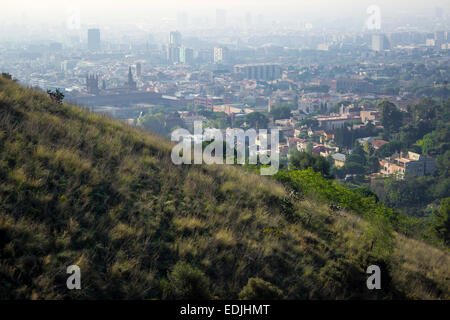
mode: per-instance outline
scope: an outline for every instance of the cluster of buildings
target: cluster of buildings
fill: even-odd
[[[436,169],[436,164],[433,158],[424,156],[413,152],[406,153],[397,153],[391,156],[384,159],[380,160],[380,168],[381,166],[380,174],[384,176],[395,176],[400,179],[411,177],[416,177],[425,176],[433,174]]]
[[[240,118],[254,112],[261,112],[269,116],[269,128],[279,128],[283,139],[279,151],[281,155],[287,155],[289,149],[306,150],[333,159],[335,167],[343,167],[349,152],[341,149],[334,143],[336,130],[349,126],[355,129],[362,128],[370,123],[380,128],[380,112],[367,107],[365,102],[388,99],[401,109],[421,99],[407,89],[413,81],[436,87],[449,85],[446,83],[427,83],[426,72],[415,73],[415,68],[427,58],[427,64],[422,68],[438,68],[439,74],[445,74],[449,59],[448,32],[394,32],[387,34],[369,32],[356,35],[334,35],[312,34],[296,35],[264,34],[260,43],[252,43],[250,38],[218,41],[184,38],[178,30],[170,32],[163,43],[143,45],[134,50],[130,45],[114,45],[103,40],[100,29],[87,29],[87,40],[84,48],[66,49],[62,44],[52,43],[47,46],[6,49],[0,47],[2,58],[0,68],[27,85],[44,89],[64,89],[66,100],[88,106],[95,111],[109,113],[122,120],[132,123],[156,106],[165,108],[166,125],[173,128],[177,125],[189,127],[197,120],[208,121],[206,117],[192,110],[204,110],[226,114],[232,125]],[[425,165],[422,171],[417,163],[428,163],[421,157],[415,160],[413,155],[383,160],[386,168],[379,174],[428,174],[433,170],[431,164]],[[273,109],[282,106],[292,109],[292,118],[275,120],[270,116]],[[368,137],[361,139],[360,143],[369,143],[376,150],[388,141]],[[316,120],[316,125],[303,126],[299,124],[306,117]],[[398,79],[399,74],[414,75],[414,80]],[[399,90],[385,91],[386,87],[392,87],[394,80]],[[339,110],[329,110],[339,104]]]

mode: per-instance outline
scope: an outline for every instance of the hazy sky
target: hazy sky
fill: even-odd
[[[78,8],[84,18],[89,20],[97,18],[110,18],[111,20],[122,17],[129,16],[132,22],[134,16],[161,17],[161,13],[169,18],[175,18],[178,12],[185,11],[190,15],[201,14],[210,14],[217,9],[226,9],[229,16],[237,15],[246,11],[269,14],[290,14],[324,16],[343,15],[347,16],[363,10],[373,4],[379,5],[387,13],[394,11],[432,12],[436,6],[443,7],[448,13],[450,9],[450,0],[444,0],[319,0],[38,0],[15,0],[11,1],[2,1],[0,16],[9,20],[23,19],[42,20],[56,19],[66,15],[70,9]]]
[[[292,27],[314,25],[314,30],[333,29],[361,32],[368,16],[367,8],[372,5],[379,6],[384,27],[393,29],[399,25],[414,27],[422,23],[423,19],[417,16],[428,18],[434,17],[436,7],[442,8],[443,16],[450,17],[450,0],[6,0],[2,0],[0,14],[0,39],[19,40],[26,36],[30,39],[64,37],[65,33],[74,31],[68,25],[77,12],[79,25],[75,30],[84,30],[90,27],[100,27],[104,37],[115,37],[118,32],[122,33],[137,27],[143,32],[152,33],[164,33],[178,27],[177,18],[181,13],[186,13],[191,27],[199,29],[212,28],[215,24],[217,8],[226,10],[227,24],[239,29],[245,26],[245,16],[249,12],[255,24],[259,15],[263,16],[263,25],[270,28],[274,25]],[[450,23],[446,22],[435,28],[446,29]]]

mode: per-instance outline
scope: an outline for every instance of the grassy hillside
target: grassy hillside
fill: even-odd
[[[244,298],[267,297],[297,299],[317,299],[450,298],[450,257],[448,253],[391,232],[376,219],[365,220],[351,212],[334,209],[314,195],[298,197],[273,179],[230,166],[174,166],[170,159],[171,144],[157,137],[73,106],[59,105],[42,93],[21,87],[0,77],[0,298],[40,299],[205,298]],[[377,263],[382,269],[382,290],[369,291],[366,287],[366,267]],[[66,267],[73,264],[80,265],[82,290],[66,289]]]

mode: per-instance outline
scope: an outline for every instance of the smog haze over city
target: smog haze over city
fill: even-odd
[[[210,29],[216,27],[216,10],[225,10],[227,26],[221,26],[229,32],[284,29],[304,30],[306,24],[312,24],[311,32],[326,32],[331,31],[353,32],[362,31],[367,16],[366,9],[373,4],[380,7],[383,20],[383,30],[392,31],[399,29],[431,28],[436,27],[433,18],[438,10],[444,15],[450,10],[449,2],[445,0],[396,0],[392,1],[340,0],[210,0],[135,0],[125,1],[115,0],[111,1],[105,0],[90,1],[86,0],[70,1],[47,0],[40,2],[29,0],[19,0],[5,3],[0,12],[1,24],[0,36],[11,41],[19,41],[24,37],[36,37],[40,39],[50,39],[62,41],[69,31],[64,29],[71,15],[79,13],[81,27],[98,26],[104,28],[104,35],[111,39],[122,36],[134,27],[141,31],[158,33],[182,27],[184,32],[192,32]],[[442,20],[443,28],[447,22]]]

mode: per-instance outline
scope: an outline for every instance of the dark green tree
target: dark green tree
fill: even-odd
[[[362,174],[366,173],[366,168],[362,165],[360,163],[350,162],[346,161],[346,162],[343,168],[346,173],[349,174]]]
[[[252,112],[246,116],[246,120],[250,127],[254,128],[258,127],[259,129],[263,128],[267,128],[268,123],[269,121],[265,115],[259,112]]]
[[[300,152],[296,150],[290,153],[289,162],[290,166],[294,167],[300,170],[304,170],[310,167],[316,172],[320,172],[324,177],[330,177],[330,164],[326,158],[320,156],[315,154],[313,155],[306,152]]]
[[[157,114],[148,114],[139,119],[138,124],[138,126],[141,126],[149,130],[158,135],[165,136],[168,132],[167,128],[165,126],[164,116],[161,112]]]
[[[392,141],[392,142],[382,145],[375,153],[376,157],[382,158],[390,156],[395,153],[401,151],[405,148],[404,147],[403,143],[399,141]]]
[[[51,97],[52,100],[59,104],[62,104],[63,101],[65,96],[58,88],[57,89],[53,91],[49,90],[47,90],[47,94]]]
[[[190,300],[202,300],[211,298],[209,287],[209,280],[203,272],[193,267],[189,264],[183,261],[179,261],[174,267],[172,271],[168,276],[168,282],[164,284],[164,294],[165,298]]]
[[[388,101],[383,101],[377,106],[381,111],[381,122],[384,128],[385,132],[389,135],[394,132],[398,131],[402,124],[403,114],[394,104]]]
[[[281,107],[277,107],[271,110],[270,114],[274,117],[274,120],[285,119],[287,119],[291,117],[292,116],[291,109],[287,106],[283,106]]]
[[[2,73],[1,76],[2,77],[5,79],[10,80],[12,80],[12,75],[8,73]]]
[[[438,237],[443,240],[446,245],[450,245],[450,197],[441,200],[440,210],[435,210],[434,215],[435,224],[434,222],[434,228]]]

